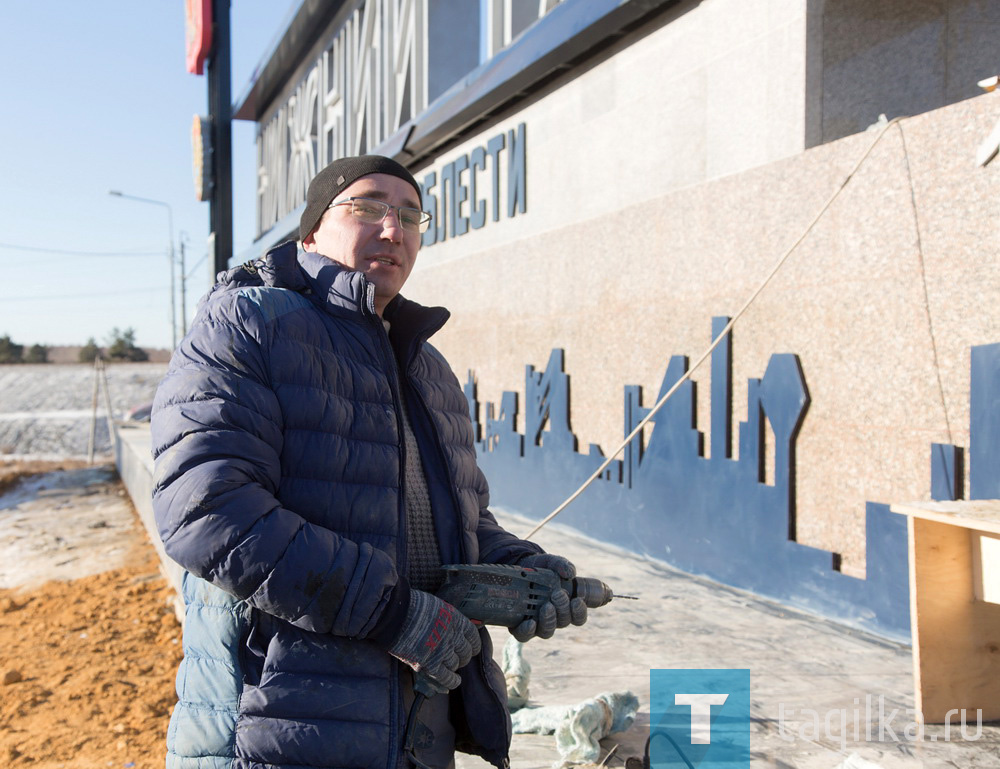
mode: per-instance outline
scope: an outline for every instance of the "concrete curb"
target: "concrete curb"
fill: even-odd
[[[150,425],[141,423],[116,423],[114,439],[115,463],[119,474],[132,500],[140,519],[159,558],[161,571],[176,591],[174,607],[179,620],[183,623],[184,609],[181,591],[182,567],[170,558],[166,553],[155,522],[152,505],[154,467],[151,452]]]

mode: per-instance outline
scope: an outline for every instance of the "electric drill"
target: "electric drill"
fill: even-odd
[[[600,608],[615,598],[634,598],[630,596],[615,596],[611,588],[597,579],[580,577],[564,581],[552,570],[508,565],[479,564],[475,565],[447,565],[442,567],[446,580],[436,593],[437,597],[451,604],[475,624],[515,627],[525,620],[536,617],[539,606],[550,600],[553,590],[564,589],[571,599],[580,597],[589,608]]]
[[[514,628],[524,620],[537,618],[538,607],[550,600],[551,593],[559,588],[565,590],[571,599],[581,597],[588,608],[600,608],[615,598],[637,599],[632,596],[615,595],[609,586],[597,579],[578,577],[571,580],[563,580],[552,570],[511,565],[487,564],[469,565],[457,564],[442,566],[446,580],[434,595],[455,607],[473,623]],[[424,698],[433,695],[434,691],[425,673],[417,673],[414,678],[415,697],[407,721],[404,740],[404,751],[416,767],[425,767],[413,753],[413,732],[418,712]]]
[[[615,598],[637,599],[632,596],[615,595],[609,586],[597,579],[580,577],[564,581],[553,570],[496,564],[454,564],[441,567],[446,577],[435,596],[450,604],[476,625],[492,625],[513,628],[526,620],[536,618],[539,607],[549,601],[553,590],[564,589],[571,599],[580,597],[589,608],[600,608]],[[415,690],[420,694],[431,697],[433,690],[424,672],[415,676]]]

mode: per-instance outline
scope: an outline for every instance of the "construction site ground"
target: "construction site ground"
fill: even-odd
[[[742,668],[751,670],[751,766],[790,769],[917,769],[1000,767],[1000,726],[969,724],[964,738],[956,723],[946,737],[943,726],[926,726],[921,740],[905,734],[914,700],[910,648],[808,616],[583,538],[567,527],[553,523],[534,538],[545,548],[574,560],[581,574],[596,577],[639,601],[619,600],[591,612],[588,623],[524,645],[524,658],[532,667],[529,705],[575,705],[604,692],[632,691],[640,701],[639,715],[629,730],[602,739],[600,762],[613,768],[642,753],[649,731],[649,673],[654,668]],[[0,765],[41,769],[100,767],[163,767],[166,726],[174,703],[173,680],[180,653],[180,629],[171,606],[172,592],[160,575],[154,549],[111,465],[91,469],[80,463],[14,462],[0,468]],[[510,762],[514,769],[546,769],[560,763],[553,735],[515,735]],[[882,723],[866,731],[864,704],[869,696],[883,704]],[[524,535],[532,524],[499,510],[500,521],[513,532]],[[481,760],[460,754],[458,769],[486,767]],[[508,633],[492,630],[498,659]],[[840,713],[845,714],[849,734],[840,731]],[[861,712],[860,741],[852,722]],[[883,720],[898,711],[886,732]],[[833,713],[832,729],[823,722]],[[668,766],[684,766],[677,757]]]
[[[82,462],[27,462],[0,464],[0,766],[39,769],[113,767],[161,768],[164,764],[166,725],[175,700],[173,681],[181,653],[180,626],[168,601],[173,592],[159,573],[159,561],[111,464],[90,468]]]

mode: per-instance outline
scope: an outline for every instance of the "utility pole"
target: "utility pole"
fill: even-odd
[[[212,0],[212,46],[207,63],[209,115],[212,136],[211,169],[210,225],[214,266],[213,275],[227,269],[233,248],[232,215],[232,145],[231,122],[232,116],[230,46],[230,0]]]
[[[168,225],[168,247],[167,254],[170,271],[170,317],[172,350],[176,349],[177,343],[175,272],[175,258],[173,232],[172,208],[168,202],[126,194],[118,190],[109,190],[109,195],[121,198],[165,207],[167,211]]]

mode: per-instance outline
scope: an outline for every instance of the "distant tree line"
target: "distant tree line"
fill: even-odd
[[[98,356],[111,361],[143,362],[148,360],[148,353],[135,345],[135,331],[131,327],[121,330],[116,327],[111,332],[106,341],[106,348],[102,351],[92,336],[78,351],[78,360],[83,363],[93,363]],[[13,341],[9,335],[0,336],[0,364],[37,363],[48,363],[49,348],[44,345],[36,344],[26,347]]]
[[[143,362],[148,360],[148,353],[135,345],[135,331],[131,327],[120,331],[116,326],[111,332],[107,340],[107,347],[103,354],[93,337],[89,338],[86,344],[79,349],[78,360],[85,363],[91,363],[99,356],[112,361]]]
[[[0,338],[0,364],[23,363],[48,363],[48,347],[37,344],[31,346],[25,350],[24,345],[15,343],[7,334]]]

